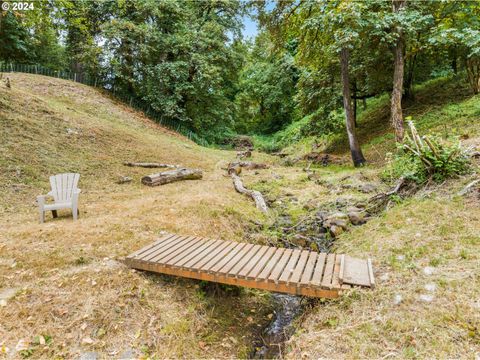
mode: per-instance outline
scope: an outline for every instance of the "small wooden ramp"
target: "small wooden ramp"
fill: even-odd
[[[354,258],[341,254],[330,254],[304,250],[280,248],[227,241],[206,239],[198,237],[167,234],[151,244],[126,257],[125,263],[132,268],[166,274],[215,282],[305,296],[332,298],[338,297],[342,290],[351,288],[353,286],[374,287],[374,278],[370,259],[366,260]]]

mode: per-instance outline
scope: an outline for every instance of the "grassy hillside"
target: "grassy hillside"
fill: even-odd
[[[480,133],[478,122],[480,115],[480,102],[478,96],[473,96],[463,77],[435,79],[415,87],[415,101],[407,100],[404,104],[404,115],[412,118],[421,133],[435,133],[443,137],[459,136],[464,138],[469,137],[478,137]],[[358,123],[357,132],[364,154],[369,162],[375,164],[382,164],[385,158],[385,153],[395,149],[394,137],[390,125],[390,109],[389,94],[385,94],[367,101],[367,107],[364,111],[360,102],[358,106]],[[305,118],[271,137],[254,137],[258,145],[267,149],[285,146],[286,153],[306,153],[312,151],[312,144],[320,146],[317,150],[344,156],[346,161],[349,161],[349,149],[345,130],[341,129],[336,134],[301,137],[301,129],[307,125]]]
[[[264,310],[264,297],[245,294],[239,297],[206,296],[196,283],[172,278],[144,275],[130,271],[114,261],[155,240],[160,231],[237,240],[241,239],[250,219],[261,217],[249,200],[236,192],[222,167],[236,157],[235,153],[202,148],[152,122],[94,89],[67,81],[26,74],[9,74],[13,88],[0,87],[0,229],[0,290],[13,288],[18,295],[4,307],[0,307],[0,348],[4,345],[12,350],[20,340],[30,341],[42,334],[53,339],[49,347],[35,346],[35,357],[56,355],[71,358],[87,350],[119,355],[129,347],[137,352],[161,356],[225,356],[250,350],[249,338],[257,327],[250,317],[253,308],[261,315]],[[35,196],[49,192],[48,175],[66,171],[81,173],[80,220],[73,222],[68,211],[63,211],[57,220],[48,215],[46,224],[39,225]],[[141,176],[151,173],[156,169],[127,168],[121,164],[125,161],[150,161],[179,164],[204,170],[204,180],[180,182],[150,189],[140,184]],[[132,176],[133,183],[119,185],[115,182],[118,174]],[[262,322],[267,319],[259,314],[258,321]]]

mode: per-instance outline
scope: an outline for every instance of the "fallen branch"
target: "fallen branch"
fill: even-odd
[[[172,170],[154,174],[143,177],[141,180],[144,185],[153,186],[163,185],[169,183],[177,181],[186,180],[193,180],[200,179],[204,176],[201,170],[195,169],[179,168],[181,169]]]
[[[385,194],[388,196],[393,195],[397,193],[399,193],[398,192],[402,186],[404,186],[406,182],[404,177],[402,176],[398,181],[395,187],[390,191]]]
[[[268,208],[264,199],[262,195],[259,191],[246,189],[243,184],[241,178],[237,175],[235,171],[229,171],[231,177],[233,181],[234,186],[237,192],[249,196],[255,201],[257,209],[258,209],[264,213],[268,213]]]
[[[471,182],[460,191],[459,190],[458,195],[463,196],[470,192],[474,187],[480,184],[480,179],[478,179]]]
[[[180,168],[180,166],[179,165],[175,165],[158,163],[153,163],[133,162],[124,162],[123,164],[126,166],[135,167],[154,168]]]
[[[368,201],[369,206],[367,206],[367,212],[371,214],[380,212],[380,211],[389,207],[391,202],[391,196],[399,194],[400,190],[406,186],[407,193],[416,191],[416,188],[413,183],[409,182],[403,177],[401,177],[396,184],[393,189],[385,193],[380,193],[371,197]]]

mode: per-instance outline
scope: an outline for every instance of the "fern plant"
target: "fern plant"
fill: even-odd
[[[462,148],[459,141],[452,143],[443,142],[437,137],[428,135],[420,136],[411,120],[408,120],[408,125],[410,132],[406,137],[404,143],[400,145],[400,152],[391,163],[386,177],[403,177],[404,179],[411,180],[419,184],[425,183],[429,180],[440,182],[448,178],[454,177],[468,172],[470,168],[470,158],[467,151]]]

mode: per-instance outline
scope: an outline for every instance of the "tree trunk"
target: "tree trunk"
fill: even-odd
[[[404,130],[402,106],[403,76],[404,78],[404,35],[402,30],[398,26],[396,30],[398,37],[394,51],[394,68],[393,89],[391,99],[391,122],[395,135],[395,140],[398,142],[403,142],[404,134]],[[398,12],[406,6],[406,0],[392,0],[393,8],[393,12]]]
[[[357,97],[356,99],[357,93],[357,89],[356,82],[354,82],[353,93],[353,108],[354,124],[356,129],[358,127],[357,120]]]
[[[355,167],[362,166],[366,161],[362,153],[356,134],[354,115],[352,110],[350,90],[349,71],[349,51],[347,48],[343,48],[340,53],[341,67],[341,73],[343,96],[343,100],[346,122],[346,127],[349,143],[352,159]]]
[[[472,57],[472,58],[467,59],[465,64],[467,72],[467,79],[474,94],[478,94],[480,91],[480,58],[476,58]]]
[[[410,60],[405,81],[405,98],[412,100],[416,99],[415,98],[415,95],[413,87],[414,81],[414,71],[416,62],[417,54],[417,52]]]
[[[363,110],[366,110],[367,109],[367,105],[366,98],[364,98],[362,99],[363,103]]]
[[[155,186],[162,185],[173,182],[183,180],[192,180],[201,179],[203,176],[202,170],[181,168],[176,170],[167,171],[143,177],[141,180],[144,185]]]

